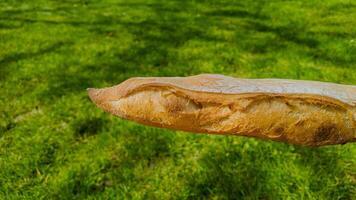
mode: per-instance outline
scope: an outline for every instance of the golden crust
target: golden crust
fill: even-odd
[[[348,86],[328,83],[282,80],[255,80],[239,79],[218,75],[201,75],[182,78],[177,77],[169,78],[136,78],[130,79],[114,87],[101,89],[88,89],[89,96],[97,105],[106,111],[123,118],[135,121],[144,124],[154,126],[201,133],[226,134],[248,136],[310,146],[317,146],[333,144],[341,144],[356,140],[356,116],[354,86]],[[338,91],[331,92],[326,89],[337,89]],[[287,83],[287,85],[280,86],[281,83]],[[309,89],[303,89],[308,85]],[[335,98],[339,93],[340,97]]]

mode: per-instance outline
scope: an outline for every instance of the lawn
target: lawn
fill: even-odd
[[[253,0],[240,1],[228,0],[191,1],[183,0],[101,0],[0,0],[0,199],[247,199],[356,199],[356,144],[309,148],[242,137],[205,135],[148,127],[114,117],[98,109],[88,98],[85,88],[111,86],[133,76],[185,76],[203,73],[215,73],[246,78],[282,78],[327,81],[356,85],[356,2],[351,0],[326,0],[273,1]]]

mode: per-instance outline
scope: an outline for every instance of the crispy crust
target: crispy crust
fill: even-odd
[[[356,111],[355,107],[356,91],[354,86],[350,86],[319,82],[267,79],[259,80],[237,79],[220,75],[200,75],[190,77],[136,78],[130,79],[114,87],[101,89],[88,89],[89,96],[99,107],[117,116],[144,124],[154,126],[200,133],[225,134],[248,136],[279,141],[308,146],[316,146],[347,143],[356,139]]]

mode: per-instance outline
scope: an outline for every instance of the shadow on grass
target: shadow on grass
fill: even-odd
[[[17,62],[22,60],[37,57],[42,56],[46,54],[54,52],[63,46],[68,45],[70,45],[70,43],[62,42],[57,42],[53,44],[48,46],[49,47],[42,48],[35,52],[31,52],[17,53],[9,55],[6,56],[0,59],[0,65],[1,67],[0,72],[1,72],[0,76],[0,80],[4,80],[7,77],[10,70],[11,69],[7,69],[9,64],[13,62]]]
[[[319,42],[314,36],[308,33],[307,24],[293,24],[277,27],[268,25],[269,16],[260,12],[267,1],[262,1],[251,9],[244,3],[226,3],[221,7],[219,2],[205,3],[212,7],[206,12],[202,12],[192,3],[188,1],[178,1],[173,4],[141,3],[124,3],[110,4],[115,7],[142,8],[150,8],[153,14],[142,20],[137,21],[131,20],[123,20],[117,16],[97,14],[97,20],[92,21],[76,18],[57,21],[43,18],[37,19],[22,16],[26,13],[51,12],[61,15],[62,12],[74,12],[75,8],[64,6],[53,9],[46,9],[38,8],[23,10],[12,10],[3,12],[0,18],[4,20],[15,21],[26,24],[43,23],[50,25],[69,25],[86,29],[91,32],[104,36],[108,34],[118,34],[118,27],[123,27],[135,38],[130,47],[123,51],[114,52],[115,58],[107,59],[101,55],[97,55],[97,65],[80,66],[81,70],[99,74],[95,78],[106,82],[117,83],[131,76],[148,76],[152,75],[169,76],[187,75],[200,72],[177,58],[175,50],[182,46],[187,42],[194,39],[222,44],[227,42],[208,32],[209,27],[216,26],[221,30],[229,29],[222,24],[214,17],[231,17],[247,22],[247,27],[240,26],[236,32],[241,34],[248,34],[248,30],[271,33],[276,34],[280,40],[262,41],[258,43],[247,42],[245,50],[254,53],[265,53],[269,50],[282,51],[289,47],[283,43],[289,42],[310,48],[311,55],[318,59],[334,63],[347,65],[350,61],[342,58],[332,58],[324,52],[318,50]],[[80,77],[80,74],[58,75],[54,77],[52,88],[54,97],[60,96],[70,92],[78,92],[89,86],[90,82],[87,77]],[[20,59],[25,59],[45,53],[40,51],[36,53],[28,53],[11,55],[0,62],[2,64]],[[198,17],[181,17],[183,13],[201,15]],[[245,35],[246,42],[252,39]],[[96,8],[88,6],[88,10]],[[77,87],[82,83],[83,87]],[[176,65],[180,67],[169,67]],[[240,44],[235,44],[241,48]],[[44,94],[51,95],[51,93]]]
[[[170,146],[174,141],[171,134],[165,134],[159,129],[148,128],[143,126],[134,126],[127,130],[129,131],[118,136],[118,140],[126,141],[116,145],[109,158],[101,159],[100,164],[100,169],[94,174],[85,166],[82,168],[74,170],[70,173],[71,177],[67,180],[71,180],[70,181],[63,183],[61,191],[69,196],[74,195],[83,196],[91,195],[103,191],[108,188],[113,187],[122,192],[123,190],[130,194],[133,191],[138,190],[140,185],[142,186],[142,182],[146,182],[147,174],[137,174],[137,171],[143,170],[147,172],[155,168],[157,162],[160,162],[170,155]],[[55,196],[59,196],[63,194],[55,194]],[[103,177],[98,179],[97,177]]]
[[[39,49],[39,50],[35,52],[19,53],[3,57],[5,58],[0,59],[0,65],[4,66],[5,65],[11,62],[19,61],[19,60],[31,58],[38,56],[40,56],[44,54],[52,52],[58,49],[64,45],[66,44],[63,42],[57,42],[45,48]]]
[[[11,30],[20,28],[20,26],[15,25],[11,25],[4,23],[0,23],[0,30]]]
[[[115,55],[113,59],[107,59],[104,54],[98,52],[96,65],[79,66],[75,72],[70,72],[66,70],[65,64],[59,64],[58,69],[52,72],[49,81],[48,91],[42,94],[43,97],[53,99],[70,93],[83,91],[88,87],[93,87],[91,78],[105,82],[117,83],[131,76],[171,76],[188,75],[195,71],[193,67],[188,68],[185,63],[180,68],[168,66],[179,63],[175,54],[175,50],[190,40],[194,39],[208,41],[219,41],[219,39],[208,34],[202,22],[195,22],[193,18],[179,17],[179,12],[185,12],[189,6],[183,1],[172,7],[156,4],[142,4],[142,6],[152,8],[155,14],[140,22],[130,21],[122,21],[120,18],[112,16],[97,16],[101,20],[93,21],[78,21],[74,20],[68,21],[56,21],[45,19],[35,19],[23,18],[19,15],[22,11],[16,11],[16,17],[8,17],[9,20],[13,20],[24,23],[45,23],[51,25],[71,25],[77,27],[84,28],[93,33],[106,37],[109,32],[113,38],[116,34],[120,34],[116,30],[118,26],[123,27],[134,37],[134,42],[125,50],[121,51],[113,49],[111,53]],[[87,72],[86,75],[81,75],[81,71]],[[90,72],[93,76],[86,76]],[[13,58],[18,57],[14,54]],[[31,57],[30,53],[27,57]]]
[[[249,27],[247,28],[252,28],[260,32],[269,32],[273,33],[283,40],[294,43],[298,45],[304,45],[310,48],[315,48],[319,45],[319,41],[311,36],[310,37],[307,33],[306,26],[291,23],[286,26],[273,27],[269,26],[257,21],[250,21],[249,23]],[[301,37],[300,34],[304,34]]]
[[[72,125],[72,126],[74,129],[74,133],[76,138],[81,138],[90,136],[98,134],[107,124],[108,122],[106,118],[101,118],[95,117],[97,118],[93,118],[79,119],[74,121]]]
[[[212,196],[218,197],[224,199],[239,199],[243,198],[260,199],[269,199],[270,192],[266,186],[268,183],[268,175],[263,166],[271,160],[255,155],[251,152],[247,153],[234,148],[230,150],[217,151],[211,150],[200,158],[199,163],[204,170],[197,173],[192,174],[189,183],[191,190],[190,196],[194,199],[197,198],[205,198],[209,199]]]

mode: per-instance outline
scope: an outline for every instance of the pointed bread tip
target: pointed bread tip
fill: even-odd
[[[99,94],[100,93],[100,89],[92,88],[87,88],[88,95],[91,100],[95,103],[97,103]]]

